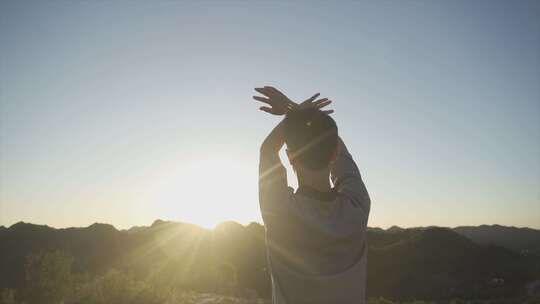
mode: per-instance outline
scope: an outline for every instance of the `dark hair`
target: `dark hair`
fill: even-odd
[[[337,147],[338,133],[337,126],[334,120],[328,115],[317,109],[313,109],[292,110],[286,116],[284,122],[284,136],[287,147],[294,161],[305,167],[316,170],[321,169],[329,165],[332,155]]]

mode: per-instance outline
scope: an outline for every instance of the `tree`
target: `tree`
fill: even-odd
[[[4,289],[0,290],[0,304],[14,304],[16,303],[15,298],[15,291],[12,289]]]
[[[64,299],[68,296],[73,286],[73,281],[71,272],[71,268],[73,263],[73,257],[59,251],[51,252],[39,252],[31,254],[26,258],[25,269],[25,278],[26,282],[25,297],[29,304],[37,303],[42,304],[55,304],[62,303]]]

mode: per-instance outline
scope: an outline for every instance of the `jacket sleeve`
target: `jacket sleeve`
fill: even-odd
[[[338,155],[331,169],[331,179],[338,194],[344,197],[347,202],[351,204],[353,208],[358,208],[359,214],[364,217],[367,222],[371,203],[369,195],[360,174],[360,172],[357,166],[340,137],[338,140],[339,146]]]
[[[282,218],[288,215],[290,210],[290,202],[292,191],[287,184],[287,178],[286,169],[279,160],[274,156],[265,155],[265,152],[261,152],[259,167],[259,202],[262,218],[267,229],[270,228]]]

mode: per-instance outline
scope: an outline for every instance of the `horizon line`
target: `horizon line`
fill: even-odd
[[[155,223],[160,221],[165,223],[184,224],[193,225],[208,230],[213,230],[225,223],[235,223],[245,227],[249,226],[251,224],[258,224],[264,227],[264,224],[258,221],[251,221],[247,224],[232,220],[225,220],[218,223],[211,228],[199,224],[182,221],[165,220],[157,218],[149,225],[134,225],[127,228],[119,228],[111,223],[99,222],[95,222],[86,226],[69,226],[59,227],[46,224],[27,222],[21,220],[9,225],[0,224],[0,228],[10,229],[12,227],[18,224],[26,224],[38,226],[43,226],[57,230],[75,228],[88,228],[94,225],[107,225],[111,226],[118,231],[127,231],[133,228],[148,228],[154,226]],[[522,229],[528,229],[540,231],[540,228],[525,226],[506,225],[493,223],[493,224],[464,225],[452,226],[426,225],[428,226],[406,226],[392,225],[386,228],[378,226],[368,226],[367,229],[380,229],[386,231],[394,228],[405,229],[438,228],[444,228],[453,229],[463,227],[499,226],[500,227]]]

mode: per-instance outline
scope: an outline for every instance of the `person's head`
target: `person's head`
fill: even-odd
[[[335,159],[337,155],[338,139],[338,130],[335,121],[328,115],[317,109],[310,108],[290,111],[286,116],[284,122],[284,137],[287,148],[287,154],[292,165],[296,171],[317,171],[330,168],[328,167]]]

